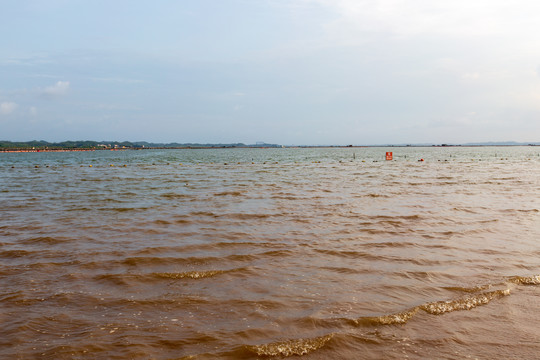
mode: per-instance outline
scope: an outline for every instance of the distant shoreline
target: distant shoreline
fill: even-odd
[[[106,148],[65,148],[49,149],[45,148],[35,149],[13,148],[0,148],[0,153],[29,153],[52,152],[78,152],[101,151],[116,151],[139,150],[194,150],[215,149],[219,150],[242,149],[274,149],[278,148],[299,149],[322,148],[433,148],[474,147],[512,147],[535,146],[540,146],[537,144],[504,144],[482,145],[469,144],[467,145],[351,145],[344,146],[340,145],[307,145],[271,147],[259,146],[189,146],[167,147],[142,147]]]
[[[95,151],[95,149],[2,149],[1,148],[0,153],[28,153],[47,152],[78,152]]]
[[[166,149],[223,149],[246,148],[359,148],[382,147],[470,147],[493,146],[540,146],[540,142],[530,142],[532,143],[510,141],[484,142],[472,142],[460,144],[442,143],[411,143],[389,144],[355,145],[351,144],[341,145],[291,145],[273,144],[262,142],[257,142],[253,144],[237,143],[179,143],[175,142],[167,143],[157,143],[142,141],[105,141],[83,140],[72,140],[57,142],[49,142],[44,140],[18,141],[0,140],[0,152],[55,152],[68,151],[127,150]]]

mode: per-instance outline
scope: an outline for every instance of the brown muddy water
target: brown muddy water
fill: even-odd
[[[540,358],[540,148],[534,147],[453,148],[256,149],[133,151],[116,152],[0,154],[0,359],[236,359],[301,357],[307,359],[383,359]],[[384,161],[385,151],[394,151],[394,161]]]

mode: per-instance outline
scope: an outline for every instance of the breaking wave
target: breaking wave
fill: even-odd
[[[449,312],[463,310],[469,310],[479,306],[488,304],[491,300],[510,295],[510,289],[506,289],[504,290],[500,290],[482,293],[472,296],[467,296],[452,300],[427,303],[420,306],[421,309],[433,315],[440,315]]]
[[[540,275],[535,275],[537,276],[524,277],[518,276],[511,277],[508,281],[515,284],[522,285],[540,285]]]
[[[245,346],[248,350],[260,356],[289,356],[298,355],[298,356],[307,354],[322,347],[331,340],[334,334],[331,334],[314,338],[290,340],[259,345]]]
[[[540,285],[540,275],[526,277],[516,276],[508,278],[506,282],[492,284],[480,285],[472,287],[444,287],[444,289],[467,293],[467,295],[453,299],[425,303],[401,312],[372,317],[362,317],[355,319],[347,320],[355,325],[362,325],[367,326],[404,324],[420,311],[423,311],[432,315],[440,315],[455,311],[470,310],[489,303],[493,300],[507,296],[511,294],[511,289],[507,288],[491,291],[483,291],[491,288],[512,284],[529,286],[534,285]]]

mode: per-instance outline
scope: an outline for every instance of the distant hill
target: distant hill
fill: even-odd
[[[480,142],[460,143],[442,143],[437,144],[431,143],[418,143],[396,144],[389,144],[369,145],[372,146],[377,146],[386,147],[390,146],[401,147],[422,147],[445,146],[528,146],[532,145],[536,146],[540,146],[540,142],[523,142],[507,141],[505,142]]]
[[[46,150],[67,150],[90,149],[155,149],[178,148],[278,148],[283,146],[276,144],[270,144],[259,142],[255,144],[233,143],[228,144],[194,143],[154,143],[142,141],[133,142],[127,141],[99,141],[86,140],[55,142],[49,142],[42,140],[34,140],[25,142],[0,141],[0,151],[13,150]],[[540,146],[540,142],[523,143],[511,141],[505,142],[474,142],[462,144],[434,144],[430,143],[414,144],[389,144],[367,145],[356,145],[354,146],[387,147],[407,147],[456,146],[525,146],[529,145]],[[330,146],[343,147],[343,145],[297,145],[296,147],[323,147]],[[350,147],[354,145],[347,145]]]
[[[535,145],[540,145],[540,142],[532,142],[528,143],[524,142],[507,141],[505,142],[489,142],[469,143],[463,145],[468,146],[516,146]]]
[[[51,150],[62,149],[112,149],[116,148],[131,149],[156,148],[238,148],[269,147],[281,147],[281,145],[273,144],[259,143],[251,145],[247,145],[242,143],[226,144],[210,144],[188,143],[152,143],[141,141],[142,142],[116,141],[99,141],[101,142],[87,140],[55,142],[49,142],[42,140],[32,140],[34,141],[22,142],[0,141],[0,150],[21,149],[47,149]]]

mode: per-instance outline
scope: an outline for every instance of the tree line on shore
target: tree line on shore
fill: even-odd
[[[55,142],[49,142],[42,140],[34,140],[25,142],[0,141],[0,150],[58,150],[101,149],[135,149],[158,148],[224,148],[247,147],[281,147],[280,145],[272,144],[260,143],[253,145],[247,145],[242,143],[226,144],[215,144],[179,143],[151,143],[142,141],[140,142],[133,142],[125,141],[121,142],[115,141],[102,141],[100,142],[87,140]]]

